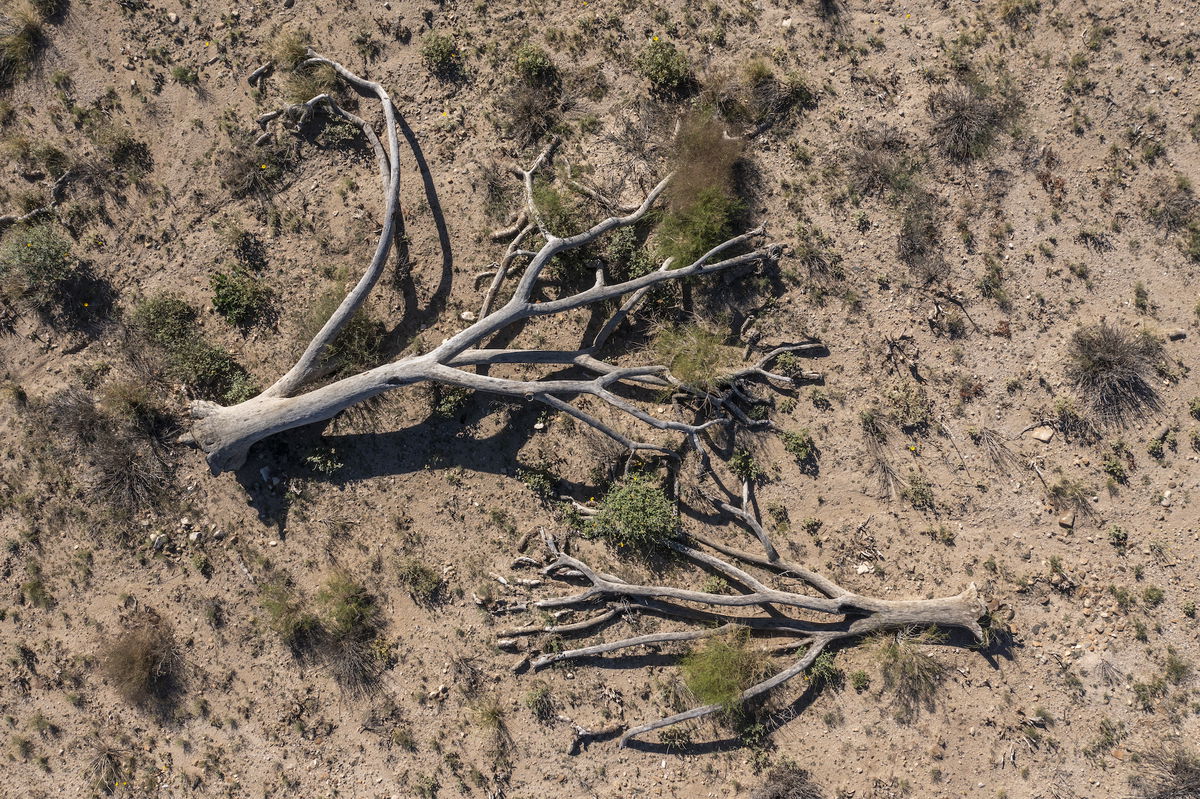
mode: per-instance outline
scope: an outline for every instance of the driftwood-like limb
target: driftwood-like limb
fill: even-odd
[[[544,402],[609,435],[633,451],[648,450],[672,454],[669,447],[637,441],[571,403],[579,395],[591,395],[638,421],[663,431],[681,434],[685,444],[700,451],[702,464],[708,463],[700,433],[712,425],[755,425],[738,406],[737,385],[719,397],[684,385],[661,367],[619,368],[596,358],[597,351],[651,289],[660,283],[742,270],[776,260],[781,249],[764,243],[765,230],[762,226],[720,243],[690,264],[675,268],[669,263],[653,273],[611,284],[603,268],[598,268],[593,286],[543,301],[533,299],[545,268],[558,256],[591,243],[619,227],[635,224],[649,213],[667,187],[671,174],[655,185],[636,208],[602,220],[582,232],[551,231],[537,210],[533,188],[533,175],[551,161],[557,142],[552,142],[528,168],[513,168],[524,185],[526,208],[501,263],[493,274],[478,320],[433,348],[302,393],[301,389],[329,371],[323,357],[329,345],[364,301],[383,273],[398,223],[400,182],[397,114],[386,91],[377,83],[360,78],[342,65],[311,51],[306,63],[327,65],[359,91],[380,101],[387,149],[368,123],[341,108],[326,95],[260,117],[260,125],[279,119],[296,128],[319,110],[341,117],[361,128],[376,151],[384,190],[384,221],[373,256],[361,277],[291,369],[259,396],[230,407],[200,400],[191,404],[192,430],[185,438],[203,448],[213,474],[241,467],[252,444],[280,432],[331,418],[342,410],[385,391],[430,381]],[[500,331],[528,319],[559,314],[612,301],[623,303],[590,345],[567,353],[536,350],[488,350],[484,343]],[[693,424],[657,418],[617,392],[626,383],[686,391],[717,412]],[[537,364],[573,364],[598,376],[580,380],[511,380],[467,370],[492,363]],[[509,300],[493,311],[499,289],[517,258],[529,258]],[[521,246],[537,233],[544,242],[534,251]],[[752,370],[732,380],[763,376]]]
[[[716,550],[728,560],[705,553],[684,540],[667,542],[667,546],[696,564],[717,572],[743,591],[735,594],[717,594],[669,586],[635,584],[599,571],[551,546],[554,559],[542,572],[559,578],[565,572],[590,584],[582,593],[538,600],[534,607],[545,609],[610,602],[620,603],[574,628],[590,630],[635,611],[703,626],[680,630],[665,630],[543,655],[531,662],[535,671],[557,662],[604,655],[633,647],[695,641],[745,629],[758,638],[791,638],[787,642],[769,644],[767,651],[782,652],[803,648],[803,654],[786,668],[741,692],[740,702],[750,702],[807,670],[826,648],[838,642],[886,630],[929,626],[966,629],[979,641],[984,635],[979,622],[986,610],[973,583],[959,595],[926,600],[882,600],[857,594],[803,567],[782,561],[768,539],[764,543],[766,557],[740,551],[694,533],[691,542]],[[620,745],[648,732],[717,713],[727,706],[712,703],[629,729],[621,736]],[[814,595],[773,588],[733,561],[805,582],[819,593]],[[743,509],[724,504],[724,509],[739,521],[747,524],[759,539],[767,539],[743,494]],[[523,628],[522,634],[565,629],[551,628]],[[835,619],[822,621],[811,614],[823,614]],[[745,610],[759,609],[753,616]],[[743,609],[740,613],[722,609]]]

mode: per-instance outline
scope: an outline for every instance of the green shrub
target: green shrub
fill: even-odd
[[[906,482],[901,491],[901,496],[911,504],[916,510],[934,510],[936,506],[932,483],[922,474],[915,470],[910,470]]]
[[[694,323],[659,329],[650,345],[650,351],[655,361],[666,366],[674,376],[684,384],[708,393],[720,387],[731,368],[740,361],[740,351],[736,348],[724,345],[721,336]]]
[[[441,77],[453,77],[461,73],[462,67],[462,55],[453,38],[449,36],[431,32],[423,38],[420,52],[426,66],[432,74]]]
[[[737,449],[729,460],[730,469],[739,480],[746,481],[754,481],[763,477],[765,472],[750,452],[744,449]]]
[[[625,548],[642,553],[653,551],[675,537],[679,524],[677,507],[661,488],[642,477],[633,477],[617,484],[610,490],[601,503],[599,513],[588,520],[587,529],[590,534],[595,535],[620,548]]]
[[[794,457],[805,473],[811,473],[815,471],[817,459],[819,452],[811,435],[806,428],[798,432],[784,431],[780,433],[786,451]]]
[[[148,298],[138,305],[133,312],[133,324],[149,342],[159,348],[164,354],[170,375],[186,385],[202,397],[236,403],[250,398],[255,393],[251,378],[244,368],[229,353],[213,346],[199,337],[196,324],[197,311],[179,296],[167,293]]]
[[[747,647],[749,635],[743,630],[736,633],[710,638],[683,659],[682,663],[685,685],[705,705],[713,704],[722,705],[728,713],[735,713],[740,709],[741,693],[759,682],[769,673],[770,661],[765,652]]]
[[[662,95],[678,95],[692,84],[692,73],[687,58],[671,43],[663,41],[656,36],[647,43],[637,58],[636,66],[639,73],[649,81],[653,92]]]
[[[529,85],[548,85],[553,83],[557,80],[558,72],[548,53],[542,49],[530,43],[525,43],[515,50],[515,70],[518,78]]]
[[[133,323],[148,340],[160,346],[168,347],[196,336],[197,310],[176,294],[163,293],[144,300],[136,306],[132,319]]]
[[[822,651],[809,667],[807,673],[811,685],[818,690],[826,686],[837,688],[844,682],[844,672],[835,664],[835,653],[828,651]]]
[[[366,588],[342,572],[331,575],[317,595],[317,602],[321,607],[327,630],[334,638],[362,640],[373,637],[379,621],[379,612],[376,603]]]
[[[1156,586],[1148,586],[1144,589],[1143,596],[1143,601],[1148,608],[1156,608],[1164,601],[1165,595],[1164,591],[1160,588]]]
[[[711,187],[701,190],[687,207],[668,213],[664,218],[660,228],[662,255],[675,258],[675,267],[689,266],[715,246],[731,237],[735,220],[746,209],[741,200],[719,188]]]
[[[229,273],[217,272],[210,278],[213,291],[213,306],[217,313],[233,326],[245,330],[257,323],[269,321],[275,293],[261,280],[241,269],[236,268]]]
[[[416,557],[412,557],[402,560],[398,565],[398,577],[417,603],[427,605],[434,604],[440,596],[444,586],[444,582],[440,574],[423,560]]]
[[[179,84],[186,86],[193,86],[199,84],[199,76],[197,70],[191,67],[176,65],[171,70],[172,79]]]
[[[292,103],[304,103],[322,94],[334,95],[340,85],[338,73],[329,64],[309,64],[299,66],[287,74],[283,81],[283,91],[285,99]]]
[[[260,594],[260,602],[267,615],[269,625],[294,653],[300,654],[316,643],[321,631],[321,624],[316,615],[306,609],[294,590],[283,581],[275,581],[264,585]]]
[[[342,369],[358,371],[377,365],[380,359],[385,333],[384,325],[370,316],[366,307],[360,307],[350,318],[327,348],[324,357],[326,362],[338,364]],[[303,346],[307,346],[341,304],[345,295],[340,288],[334,287],[324,293],[310,306],[302,320],[300,337]]]
[[[79,263],[71,252],[70,244],[48,223],[10,230],[0,251],[0,297],[9,302],[22,304],[39,311],[45,312],[63,305],[70,281],[79,275]]]

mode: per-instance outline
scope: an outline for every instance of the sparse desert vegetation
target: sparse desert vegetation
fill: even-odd
[[[0,630],[6,791],[22,796],[699,796],[804,799],[967,796],[1180,799],[1200,796],[1200,628],[1196,608],[1200,394],[1197,374],[1200,124],[1194,6],[991,0],[970,4],[607,3],[261,4],[0,0]]]

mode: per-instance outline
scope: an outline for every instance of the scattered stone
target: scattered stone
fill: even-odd
[[[170,23],[173,24],[177,24],[179,19],[178,15],[174,12],[169,12],[167,16]]]
[[[475,313],[470,311],[464,311],[460,313],[460,320],[471,322],[476,321],[477,317]]]
[[[867,574],[873,573],[875,571],[875,567],[871,564],[865,562],[859,564],[856,570],[858,574],[862,575]]]
[[[1187,334],[1186,330],[1179,328],[1170,330],[1166,333],[1168,340],[1180,340],[1186,338]]]
[[[1052,427],[1046,426],[1041,426],[1033,429],[1030,433],[1031,437],[1043,443],[1048,443],[1053,438],[1055,431]]]
[[[1076,516],[1074,511],[1069,511],[1058,518],[1058,523],[1060,527],[1068,529],[1073,528]]]

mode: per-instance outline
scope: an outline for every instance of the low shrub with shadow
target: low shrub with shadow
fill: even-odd
[[[1157,393],[1150,381],[1163,359],[1163,345],[1159,338],[1145,329],[1131,332],[1102,320],[1095,323],[1081,327],[1072,334],[1066,353],[1066,376],[1082,399],[1087,402],[1103,422],[1118,423],[1137,413],[1157,409],[1160,405]]]
[[[792,763],[785,762],[768,771],[762,784],[752,791],[750,799],[826,799],[827,794],[813,781],[809,772]]]
[[[383,323],[372,317],[368,309],[363,305],[353,314],[327,348],[323,357],[325,363],[333,366],[339,371],[360,371],[378,365],[381,359],[386,329]],[[345,292],[339,287],[333,287],[320,295],[305,312],[301,320],[298,349],[302,351],[317,334],[344,300]]]
[[[102,657],[104,673],[119,695],[128,702],[148,709],[168,710],[182,690],[182,657],[172,628],[168,623],[159,619],[148,619],[126,630],[105,645]]]
[[[440,572],[419,557],[411,557],[401,560],[397,565],[397,577],[416,603],[425,606],[435,605],[442,600],[445,587],[445,582]]]
[[[422,39],[420,53],[423,61],[430,73],[442,80],[458,80],[465,76],[465,57],[452,36],[431,32]]]
[[[231,325],[244,332],[257,325],[269,325],[275,321],[275,294],[262,279],[239,267],[236,267],[228,272],[215,272],[209,281],[213,290],[213,309]]]
[[[692,69],[686,56],[672,43],[664,41],[655,36],[645,44],[637,57],[635,65],[638,72],[649,81],[652,94],[664,99],[677,98],[689,92],[695,85]]]
[[[932,121],[932,132],[936,146],[950,159],[958,161],[967,161],[984,155],[993,142],[1005,115],[1004,107],[998,100],[989,96],[979,87],[961,84],[938,89],[929,97],[928,108]]]
[[[741,361],[741,354],[738,348],[726,345],[720,335],[696,323],[685,323],[673,326],[663,326],[656,331],[648,347],[648,355],[656,363],[666,366],[674,377],[686,385],[702,391],[713,391],[720,388],[727,374]]]
[[[69,453],[92,467],[94,496],[124,517],[141,509],[159,508],[168,500],[173,482],[169,443],[175,432],[176,424],[152,389],[141,383],[120,379],[108,381],[95,395],[81,388],[72,388],[51,397],[33,408],[34,431],[64,458]]]
[[[859,196],[878,194],[888,190],[902,195],[914,189],[917,165],[914,159],[908,152],[908,142],[898,129],[884,123],[872,123],[859,128],[851,136],[850,147],[846,155],[846,165],[851,189]]]
[[[228,353],[208,343],[200,335],[197,310],[179,295],[164,292],[146,299],[135,307],[132,317],[134,329],[163,356],[169,376],[188,386],[198,397],[235,403],[249,399],[257,392],[250,374]]]
[[[518,46],[513,55],[513,77],[508,90],[498,101],[497,105],[505,118],[504,133],[522,146],[527,146],[535,142],[558,123],[561,114],[562,80],[558,69],[546,51],[530,43]]]
[[[43,24],[45,17],[35,5],[18,3],[5,6],[0,12],[0,87],[6,87],[30,72],[38,55],[45,43]]]
[[[287,172],[292,166],[291,153],[285,145],[270,141],[261,145],[255,145],[256,136],[248,131],[236,131],[231,133],[229,145],[218,154],[216,166],[219,182],[235,198],[255,198],[264,203],[281,187]]]
[[[607,493],[600,504],[599,513],[587,520],[585,533],[600,538],[627,554],[647,556],[663,551],[666,542],[675,539],[679,526],[677,506],[655,482],[645,476],[634,476],[618,483]]]
[[[784,431],[780,433],[785,449],[796,461],[802,472],[815,477],[819,472],[819,465],[818,461],[820,452],[807,428],[799,431]]]
[[[380,659],[374,646],[380,632],[381,620],[375,598],[364,586],[343,572],[336,572],[328,578],[315,596],[315,605],[306,600],[285,577],[277,576],[263,587],[259,599],[270,625],[299,661],[319,661],[347,694],[356,697],[368,694],[378,683]]]
[[[64,309],[70,297],[69,286],[80,277],[81,264],[72,251],[70,243],[51,223],[40,223],[15,228],[8,231],[0,245],[0,301],[11,306],[31,310],[43,315],[51,315]]]
[[[679,268],[691,264],[713,247],[731,237],[745,210],[745,205],[738,193],[736,169],[742,156],[741,142],[726,137],[723,125],[710,114],[695,111],[682,121],[670,162],[674,176],[666,191],[667,208],[656,234],[660,255],[675,258],[674,267]],[[728,251],[719,257],[728,257],[736,253]]]

